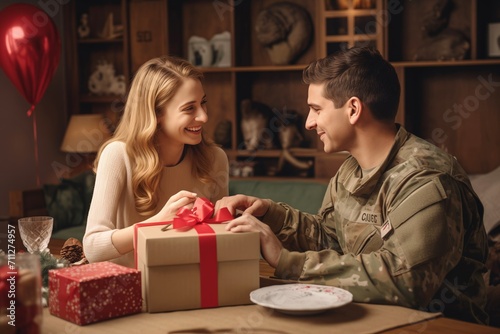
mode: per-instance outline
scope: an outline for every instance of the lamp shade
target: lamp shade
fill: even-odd
[[[111,135],[101,114],[79,114],[77,115],[72,115],[69,123],[60,149],[64,152],[73,153],[95,153],[105,141],[111,137]]]

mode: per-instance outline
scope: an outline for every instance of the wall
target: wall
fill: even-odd
[[[66,157],[59,149],[63,137],[67,119],[64,79],[65,72],[63,34],[63,21],[61,3],[68,2],[61,0],[26,0],[22,1],[2,0],[0,4],[0,10],[14,3],[28,3],[44,8],[56,25],[60,34],[61,44],[61,59],[54,75],[42,99],[35,109],[38,137],[39,173],[37,173],[34,144],[33,121],[26,113],[30,106],[21,94],[14,86],[2,70],[0,72],[0,154],[1,158],[0,169],[1,180],[0,185],[0,217],[8,216],[8,190],[30,189],[38,187],[36,175],[40,175],[40,184],[57,182],[58,176],[57,171],[52,168],[53,162],[64,163]]]

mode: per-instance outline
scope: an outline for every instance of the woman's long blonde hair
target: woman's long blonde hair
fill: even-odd
[[[122,118],[112,138],[101,147],[94,164],[94,168],[96,172],[102,150],[107,144],[114,141],[120,141],[126,143],[126,149],[132,164],[132,183],[135,200],[135,205],[138,212],[143,215],[148,215],[153,213],[157,204],[157,198],[155,192],[159,184],[163,167],[160,161],[155,140],[158,129],[157,119],[163,111],[166,104],[175,94],[185,78],[190,78],[199,80],[203,79],[203,74],[190,63],[182,59],[174,57],[160,57],[149,60],[138,69],[132,82]],[[213,157],[211,150],[214,144],[208,141],[202,136],[202,141],[196,145],[185,145],[186,154],[190,154],[193,158],[193,176],[198,178],[206,184],[214,181],[210,174],[210,169]]]

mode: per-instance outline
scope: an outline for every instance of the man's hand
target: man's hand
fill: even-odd
[[[236,195],[232,196],[224,197],[215,203],[215,212],[218,212],[221,208],[225,207],[229,210],[232,215],[235,215],[236,211],[239,210],[257,217],[262,217],[266,213],[269,208],[270,204],[269,200],[266,200],[255,197],[243,195]]]
[[[269,226],[259,220],[255,217],[248,213],[243,213],[243,215],[227,223],[226,230],[233,232],[259,232],[260,236],[261,250],[264,258],[274,269],[278,265],[280,254],[283,247],[279,240],[272,231]]]

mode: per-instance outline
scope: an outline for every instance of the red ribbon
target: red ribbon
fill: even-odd
[[[208,199],[198,197],[195,201],[192,210],[185,207],[178,210],[176,214],[177,216],[172,221],[174,229],[183,229],[188,230],[199,224],[218,224],[233,219],[233,217],[227,208],[223,208],[212,218],[214,206]]]
[[[198,197],[195,201],[192,209],[188,209],[184,207],[178,210],[177,215],[171,222],[174,228],[182,231],[186,231],[194,228],[199,235],[200,275],[201,308],[218,307],[218,287],[217,248],[215,232],[208,224],[218,224],[233,219],[233,217],[227,208],[223,208],[211,219],[214,209],[214,205],[207,199]],[[134,229],[135,264],[137,269],[137,231],[139,227],[159,225],[163,225],[170,222],[162,222],[160,223],[141,223],[135,224]]]

